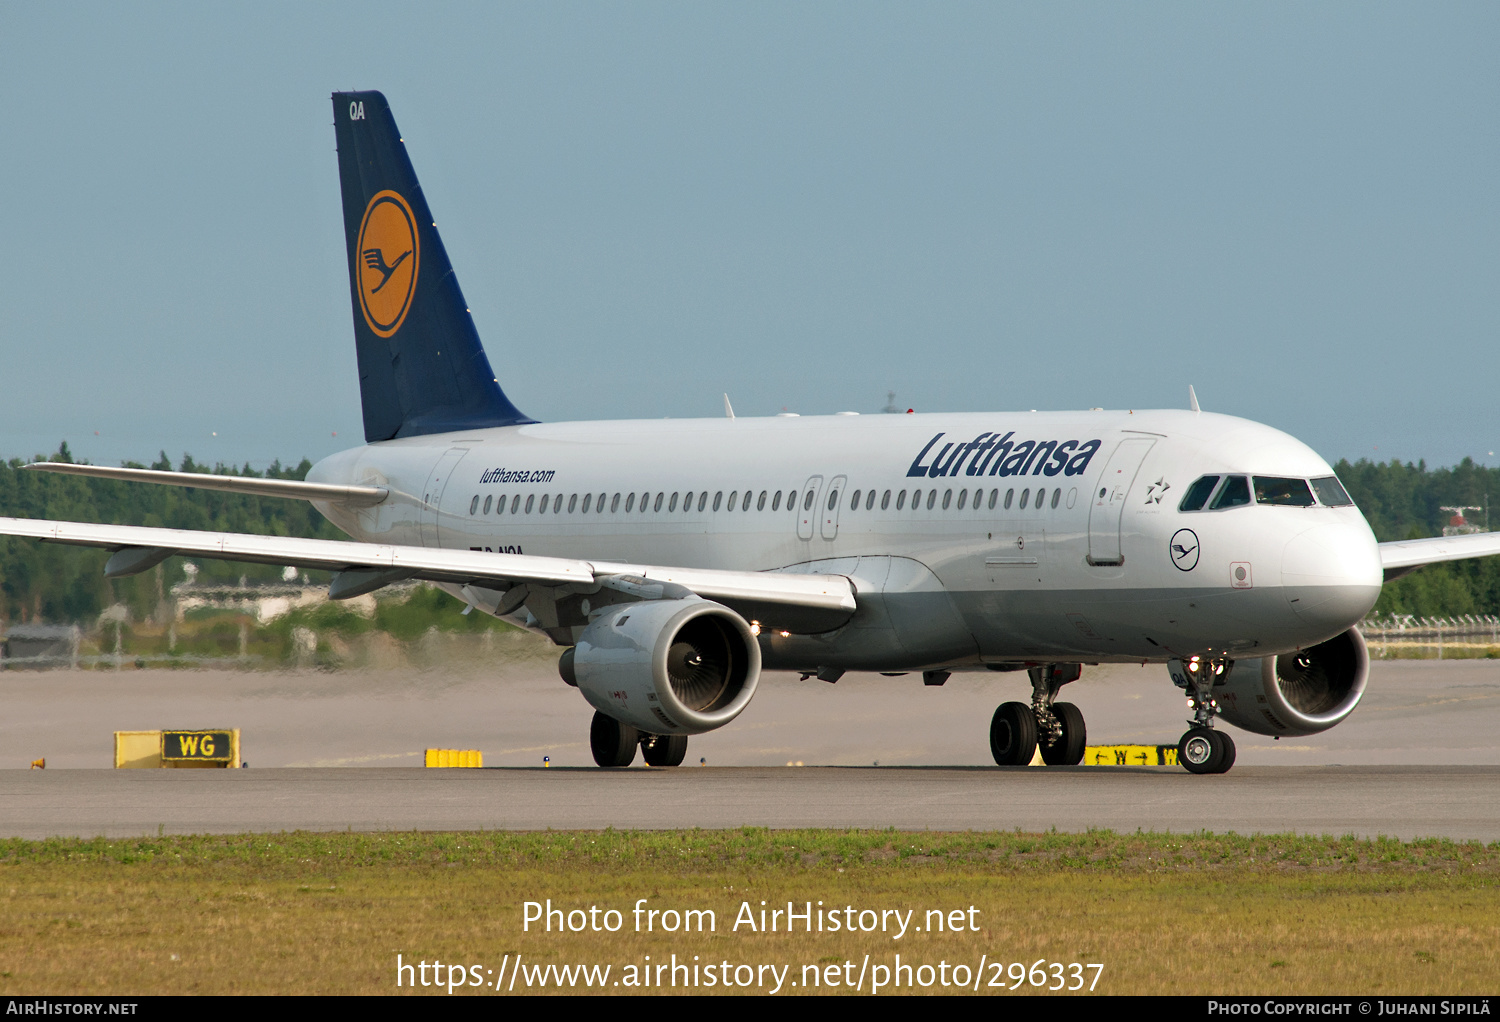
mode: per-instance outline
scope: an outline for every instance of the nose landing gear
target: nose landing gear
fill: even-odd
[[[1233,666],[1232,660],[1191,657],[1170,662],[1169,671],[1175,684],[1187,691],[1189,708],[1193,711],[1193,718],[1187,722],[1192,726],[1178,742],[1178,763],[1190,772],[1197,774],[1225,773],[1232,767],[1236,758],[1235,744],[1229,735],[1213,728],[1213,720],[1220,708],[1211,690],[1226,681]]]

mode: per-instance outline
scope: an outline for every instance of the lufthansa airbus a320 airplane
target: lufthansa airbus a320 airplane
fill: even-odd
[[[1361,700],[1370,666],[1358,625],[1387,580],[1428,563],[1500,553],[1500,533],[1380,544],[1325,460],[1288,434],[1241,418],[1188,410],[833,416],[537,423],[508,400],[486,356],[386,100],[378,91],[333,94],[365,446],[323,459],[302,482],[42,463],[30,469],[306,499],[356,542],[0,518],[0,533],[110,549],[107,576],[134,575],[176,554],[332,570],[331,599],[349,598],[407,578],[433,581],[475,610],[520,623],[561,645],[560,674],[594,707],[590,746],[599,766],[682,763],[690,736],[728,725],[753,698],[762,669],[793,670],[833,683],[847,670],[921,674],[926,685],[942,685],[954,671],[1027,672],[1031,699],[998,706],[988,733],[997,764],[1079,764],[1085,747],[1085,720],[1057,695],[1087,664],[1161,662],[1191,708],[1177,761],[1196,774],[1229,770],[1236,748],[1219,721],[1262,735],[1306,736],[1340,724]]]

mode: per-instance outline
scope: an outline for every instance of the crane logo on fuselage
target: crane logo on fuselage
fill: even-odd
[[[411,306],[417,280],[420,258],[418,232],[415,217],[407,201],[397,192],[384,190],[372,197],[365,212],[358,237],[355,267],[362,313],[369,328],[380,337],[390,337],[400,328]]]
[[[1082,475],[1103,441],[1096,439],[1086,441],[1028,440],[1014,441],[1014,430],[1001,435],[987,431],[968,442],[947,442],[924,464],[932,450],[946,434],[940,433],[933,437],[912,462],[907,477],[936,477],[964,475],[969,476]]]
[[[1199,561],[1200,541],[1192,529],[1180,529],[1174,534],[1169,542],[1169,552],[1174,566],[1185,572],[1193,570]]]

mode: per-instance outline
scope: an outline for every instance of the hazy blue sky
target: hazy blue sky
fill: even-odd
[[[1288,429],[1329,457],[1425,458],[1437,465],[1498,450],[1500,153],[1500,4],[1057,3],[163,4],[0,3],[0,372],[0,456],[53,450],[61,439],[99,463],[189,451],[202,461],[315,457],[362,442],[329,92],[374,87],[388,94],[501,383],[523,411],[542,419],[720,415],[726,389],[739,413],[877,411],[890,388],[917,410],[1183,406],[1192,382],[1204,406]]]

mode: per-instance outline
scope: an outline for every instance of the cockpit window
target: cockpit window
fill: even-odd
[[[1354,503],[1335,476],[1311,479],[1311,484],[1320,502],[1325,505],[1333,507],[1342,506],[1348,506]]]
[[[1308,507],[1314,504],[1313,494],[1305,480],[1293,478],[1269,477],[1253,477],[1256,503],[1283,506]]]
[[[1247,478],[1243,476],[1229,476],[1213,502],[1211,509],[1216,510],[1247,505],[1251,502],[1250,488]]]
[[[1218,482],[1221,477],[1217,475],[1208,475],[1200,478],[1191,485],[1179,506],[1179,511],[1199,511],[1204,507]]]

